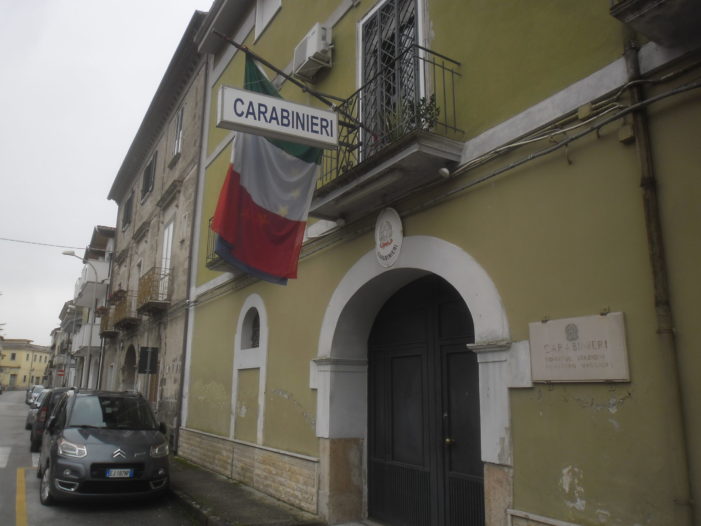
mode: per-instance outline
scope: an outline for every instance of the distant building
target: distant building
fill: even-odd
[[[98,225],[94,227],[89,244],[82,255],[84,266],[82,272],[75,285],[75,294],[73,300],[67,304],[68,310],[61,312],[62,325],[69,321],[70,362],[74,364],[75,372],[72,385],[85,388],[96,388],[98,384],[100,365],[103,355],[103,346],[101,336],[101,317],[107,313],[105,305],[111,270],[111,261],[113,256],[115,231],[114,227]]]
[[[6,389],[25,389],[32,384],[45,384],[47,380],[46,372],[52,355],[51,348],[32,344],[32,339],[9,339],[0,337],[0,384]]]

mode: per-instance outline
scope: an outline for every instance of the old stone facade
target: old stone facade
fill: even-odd
[[[204,63],[192,42],[205,14],[196,12],[185,32],[110,190],[109,196],[119,207],[109,300],[110,311],[103,321],[101,332],[106,341],[102,388],[139,390],[152,402],[159,420],[166,423],[175,435],[178,425],[183,349],[187,320],[186,306],[194,206],[201,150],[201,130],[206,72]]]

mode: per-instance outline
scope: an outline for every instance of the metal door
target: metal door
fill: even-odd
[[[388,300],[378,315],[369,338],[369,367],[368,498],[369,516],[392,526],[482,526],[484,522],[483,499],[483,468],[480,456],[479,395],[476,357],[465,346],[475,340],[472,319],[465,304],[453,288],[438,276],[428,276],[409,284]]]

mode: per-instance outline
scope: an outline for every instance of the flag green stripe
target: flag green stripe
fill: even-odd
[[[279,98],[282,98],[274,86],[262,73],[250,55],[246,55],[245,71],[244,78],[244,89],[256,92]],[[320,164],[323,152],[323,150],[319,148],[303,145],[288,141],[268,138],[267,140],[290,155],[309,163]]]

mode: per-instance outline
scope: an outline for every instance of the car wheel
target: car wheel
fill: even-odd
[[[42,473],[40,485],[40,493],[39,491],[41,505],[50,506],[55,503],[55,499],[52,493],[52,486],[53,482],[52,477],[52,471],[50,464],[45,467]]]

